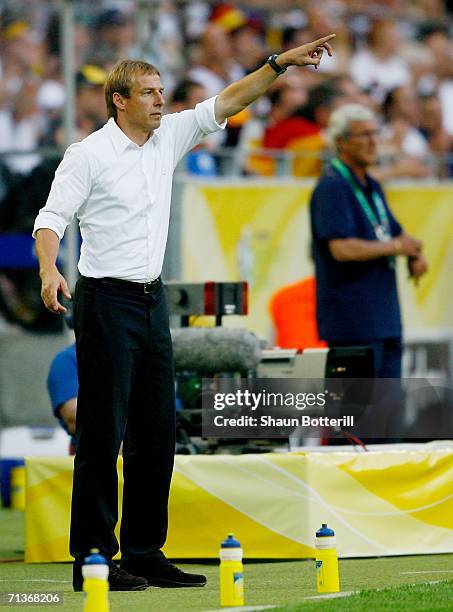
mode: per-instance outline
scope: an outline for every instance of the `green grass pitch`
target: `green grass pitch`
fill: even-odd
[[[453,612],[453,554],[441,555],[340,560],[341,593],[358,593],[334,599],[319,597],[316,590],[314,562],[308,561],[270,562],[246,563],[244,570],[246,606],[275,606],[280,612],[295,612],[307,610],[326,611],[408,612],[423,611]],[[23,512],[0,509],[0,592],[63,592],[64,602],[63,606],[26,606],[28,610],[51,609],[74,612],[83,612],[83,594],[72,592],[71,575],[71,564],[23,564]],[[201,589],[151,589],[138,593],[110,593],[111,612],[177,612],[219,610],[218,567],[213,563],[203,565],[180,563],[181,568],[205,573],[208,577],[208,585]],[[2,606],[1,610],[18,609],[18,606]]]

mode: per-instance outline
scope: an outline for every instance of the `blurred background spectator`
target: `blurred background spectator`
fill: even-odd
[[[198,2],[183,4],[170,0],[149,4],[149,10],[140,12],[138,3],[132,0],[96,3],[81,0],[74,3],[76,19],[74,37],[75,64],[78,75],[85,74],[85,84],[77,78],[77,87],[78,139],[97,128],[104,119],[101,96],[102,77],[93,76],[97,69],[103,74],[118,60],[128,56],[141,57],[160,66],[166,75],[166,93],[169,103],[178,84],[188,79],[202,86],[207,97],[215,95],[228,84],[261,65],[269,54],[308,41],[334,30],[337,34],[334,57],[324,59],[319,70],[290,70],[277,81],[268,98],[231,121],[224,139],[211,142],[210,147],[252,146],[292,151],[300,158],[317,156],[318,162],[290,163],[290,171],[297,176],[318,175],[325,144],[323,133],[328,117],[338,104],[349,102],[365,103],[377,111],[383,125],[381,151],[384,158],[403,156],[404,160],[389,178],[407,177],[447,176],[451,164],[444,161],[450,150],[449,137],[453,136],[453,50],[451,38],[451,2],[447,0],[385,0],[370,2],[359,0],[327,0],[322,5],[312,0],[286,1],[278,4],[259,0],[252,2]],[[42,160],[38,145],[61,144],[55,128],[61,118],[65,97],[62,72],[58,3],[48,0],[38,0],[33,3],[7,1],[2,4],[0,27],[0,120],[2,163],[11,174],[28,175]],[[420,111],[430,104],[442,125],[422,127],[420,122],[428,118]],[[261,168],[248,165],[242,171],[271,174],[283,167],[271,161]],[[282,120],[298,127],[290,139],[278,134]],[[433,157],[443,155],[444,163],[434,163]],[[320,134],[313,147],[312,133]]]
[[[321,4],[312,0],[221,2],[164,0],[158,3],[150,2],[148,8],[134,0],[75,1],[74,52],[76,92],[76,141],[98,128],[106,119],[102,87],[106,73],[118,59],[140,57],[157,65],[165,76],[166,112],[174,112],[193,107],[200,99],[215,95],[228,84],[263,64],[269,54],[336,31],[335,56],[323,59],[320,70],[289,69],[269,91],[269,95],[230,120],[225,134],[211,136],[205,146],[188,157],[181,170],[208,177],[225,174],[318,176],[329,153],[324,132],[331,113],[341,105],[353,102],[368,105],[377,115],[380,125],[378,164],[372,171],[379,180],[448,178],[452,176],[453,88],[452,0],[326,0]],[[62,116],[66,101],[61,53],[59,3],[54,0],[4,0],[0,8],[0,233],[29,233],[36,211],[43,205],[63,147]],[[34,271],[4,269],[0,271],[0,310],[8,320],[36,328],[49,323],[35,300],[24,297],[35,293]]]

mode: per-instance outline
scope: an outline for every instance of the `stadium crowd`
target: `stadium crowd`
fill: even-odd
[[[453,81],[452,0],[326,0],[321,3],[311,0],[255,0],[242,3],[183,2],[174,0],[149,3],[148,20],[139,11],[139,3],[133,0],[75,2],[76,140],[82,139],[106,121],[103,85],[107,72],[120,58],[142,58],[156,65],[165,77],[166,113],[186,109],[222,90],[226,85],[262,65],[269,55],[335,31],[335,56],[324,58],[319,70],[291,68],[277,80],[267,96],[230,120],[225,133],[211,135],[203,147],[187,156],[186,171],[205,176],[228,174],[234,168],[243,175],[271,176],[283,172],[299,177],[318,176],[328,147],[326,128],[331,113],[344,103],[357,102],[371,107],[380,119],[379,162],[373,170],[378,180],[450,178],[453,174]],[[66,97],[62,71],[59,2],[50,0],[5,0],[0,9],[0,232],[30,232],[37,211],[44,205],[63,145],[62,115]],[[25,299],[15,294],[14,285],[19,283],[26,294],[27,279],[0,272],[0,311],[12,313],[22,323],[36,319]],[[35,286],[29,292],[36,299]]]

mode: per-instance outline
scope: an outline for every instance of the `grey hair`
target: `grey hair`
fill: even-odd
[[[339,108],[331,115],[328,126],[328,137],[331,144],[335,146],[338,138],[347,136],[351,121],[375,121],[376,119],[372,110],[366,106],[358,104],[346,104]]]

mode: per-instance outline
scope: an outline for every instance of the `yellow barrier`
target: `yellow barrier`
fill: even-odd
[[[18,466],[11,469],[11,491],[10,496],[11,504],[11,508],[18,510],[24,510],[25,508],[26,475],[24,466]]]
[[[170,498],[169,517],[169,537],[164,551],[171,558],[217,558],[219,543],[226,533],[233,531],[242,542],[245,558],[305,558],[314,556],[313,537],[321,522],[326,522],[336,531],[339,556],[353,557],[453,552],[453,451],[448,449],[382,451],[359,454],[352,452],[323,452],[230,456],[177,456]],[[68,542],[73,458],[27,458],[26,525],[25,558],[27,562],[69,561]],[[122,489],[122,460],[118,461],[121,495]]]

